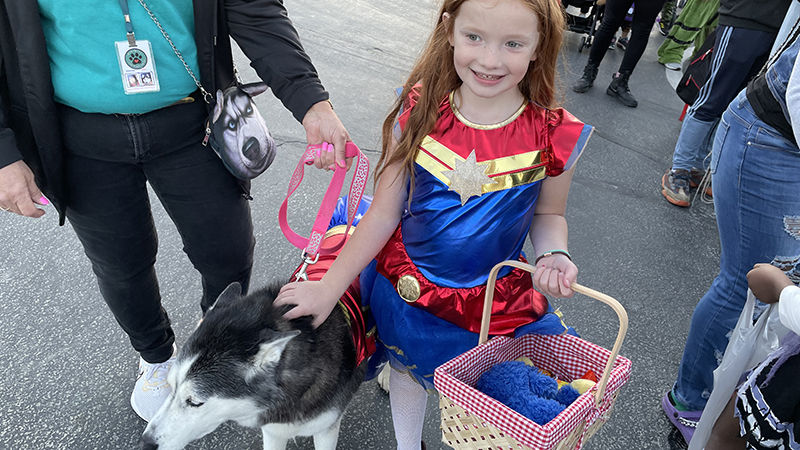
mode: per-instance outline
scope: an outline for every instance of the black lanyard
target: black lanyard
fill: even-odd
[[[130,46],[136,46],[135,36],[130,18],[128,4],[127,0],[119,0],[125,20],[125,25],[127,33],[127,39]]]

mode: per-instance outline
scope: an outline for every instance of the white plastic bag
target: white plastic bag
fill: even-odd
[[[709,438],[714,425],[736,389],[742,374],[756,366],[780,346],[780,340],[789,330],[780,321],[777,304],[770,304],[754,324],[752,319],[755,311],[756,298],[748,289],[747,301],[732,334],[721,363],[714,373],[714,387],[689,446],[689,450],[700,450],[704,448]]]

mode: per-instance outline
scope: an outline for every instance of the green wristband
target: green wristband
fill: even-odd
[[[534,265],[538,264],[539,261],[544,258],[547,257],[551,256],[555,254],[560,254],[566,256],[571,262],[572,260],[571,255],[565,250],[555,249],[557,250],[551,250],[544,253],[536,258],[534,262]]]

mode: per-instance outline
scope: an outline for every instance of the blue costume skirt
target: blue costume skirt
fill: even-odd
[[[425,389],[434,390],[433,379],[435,369],[440,365],[476,346],[479,339],[479,335],[452,324],[428,312],[410,305],[400,297],[392,283],[376,271],[376,261],[372,261],[361,273],[360,282],[362,305],[367,311],[367,330],[377,330],[377,351],[370,358],[366,379],[374,378],[388,361],[394,369],[412,375]],[[558,314],[548,305],[548,311],[535,322],[516,328],[514,337],[532,333],[544,335],[575,334],[574,329],[565,325]],[[329,227],[347,224],[346,197],[339,200]],[[366,211],[371,199],[365,196],[358,210],[358,219]]]

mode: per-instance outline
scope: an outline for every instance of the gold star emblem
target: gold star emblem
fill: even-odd
[[[495,184],[498,182],[485,175],[490,163],[477,163],[474,149],[469,155],[465,161],[455,161],[455,168],[452,170],[445,170],[440,173],[450,179],[449,190],[457,191],[461,197],[462,207],[471,196],[478,196],[482,195],[482,186],[485,184]]]

